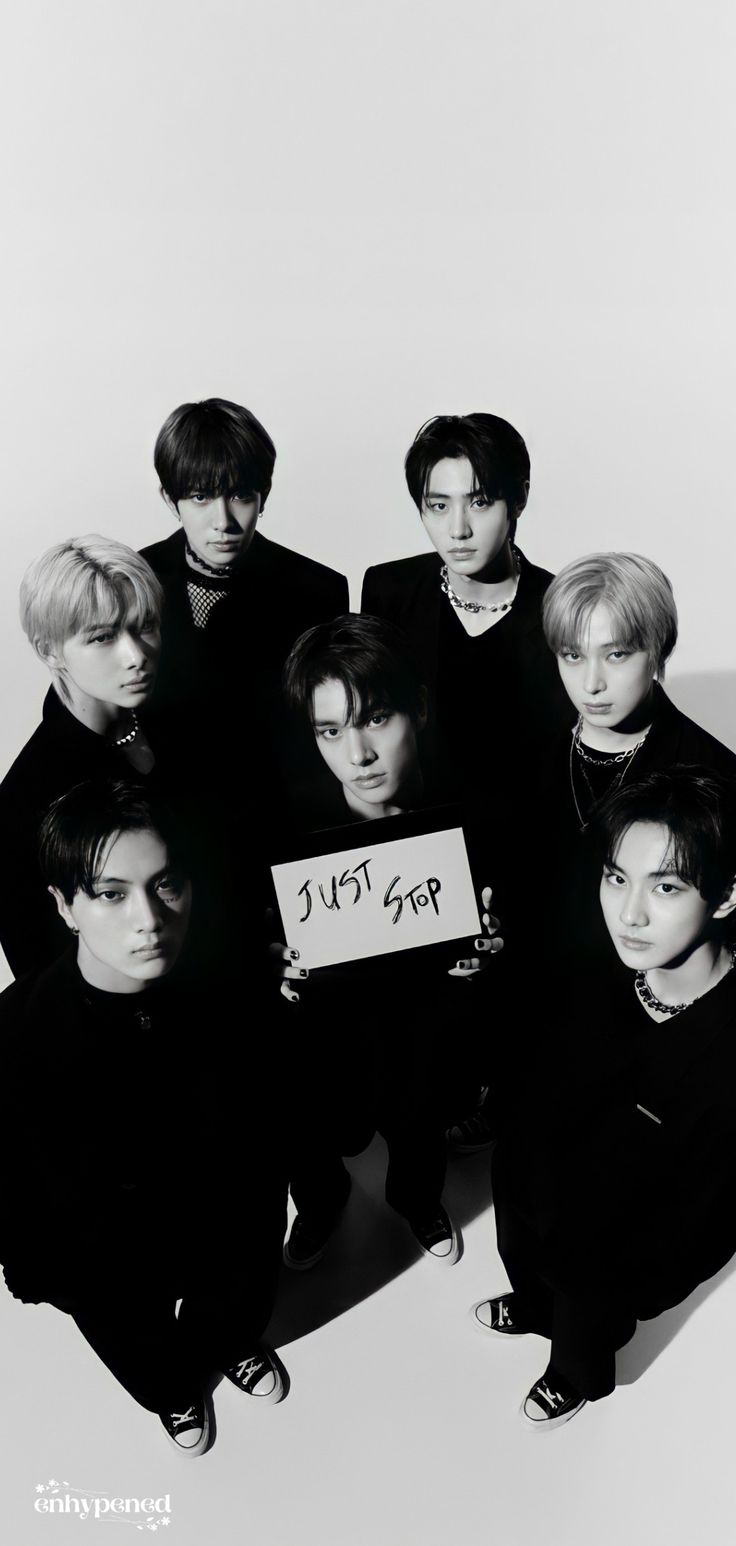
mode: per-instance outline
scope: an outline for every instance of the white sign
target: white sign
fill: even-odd
[[[377,843],[274,866],[272,871],[288,947],[300,951],[300,964],[311,969],[479,934],[480,920],[462,828]]]

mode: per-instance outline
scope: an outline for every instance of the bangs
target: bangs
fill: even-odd
[[[159,611],[152,593],[138,577],[119,573],[108,574],[96,569],[92,574],[79,573],[64,611],[65,636],[88,632],[100,628],[115,629],[126,623],[135,632],[140,633],[158,625]],[[57,631],[56,638],[62,637]]]
[[[668,824],[672,817],[671,813],[663,811],[661,817],[653,816],[646,818],[645,824],[663,826],[668,832],[668,839],[661,863],[663,878],[669,873],[684,884],[692,887],[705,895],[707,866],[692,837],[687,831],[673,830]],[[611,834],[611,839],[604,854],[604,862],[608,868],[615,869],[617,857],[624,839],[636,821],[629,821],[622,829]]]
[[[320,685],[328,680],[338,680],[343,687],[346,697],[348,720],[356,724],[364,723],[374,713],[381,709],[397,710],[401,707],[396,702],[395,695],[380,672],[373,674],[355,670],[351,671],[348,665],[337,664],[334,669],[322,678]]]
[[[645,618],[638,608],[634,597],[610,596],[603,590],[591,596],[581,595],[569,610],[566,617],[555,618],[557,638],[551,647],[557,652],[568,649],[579,651],[584,644],[593,611],[599,603],[605,605],[610,614],[611,624],[611,643],[632,650],[650,651],[651,641]]]
[[[186,453],[174,459],[172,474],[176,502],[198,492],[209,497],[219,497],[232,494],[247,495],[257,491],[257,476],[252,465],[244,460],[241,446],[230,443],[223,437],[214,443],[199,437],[197,441],[186,449]]]

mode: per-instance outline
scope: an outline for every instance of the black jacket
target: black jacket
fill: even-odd
[[[348,586],[345,577],[321,564],[273,542],[256,532],[240,570],[233,576],[228,597],[216,605],[204,630],[194,626],[186,584],[197,577],[186,561],[184,531],[177,530],[169,538],[142,549],[142,553],[162,583],[165,599],[162,654],[153,706],[187,713],[205,711],[212,701],[227,698],[230,715],[238,703],[242,703],[246,730],[249,706],[254,693],[268,705],[279,697],[282,667],[294,642],[304,630],[348,610]]]
[[[572,709],[560,680],[556,660],[546,643],[541,624],[542,601],[552,575],[523,558],[516,600],[508,613],[496,626],[474,639],[467,636],[440,587],[441,559],[435,552],[372,567],[364,575],[362,611],[383,617],[400,627],[408,639],[430,697],[430,727],[425,736],[425,754],[448,798],[457,795],[478,816],[485,814],[499,846],[505,843],[509,825],[518,826],[528,799],[530,766],[561,727],[572,722]]]
[[[662,1024],[652,1021],[637,1002],[631,973],[616,963],[617,969],[593,982],[588,996],[580,988],[559,1017],[549,1078],[524,1100],[494,1156],[494,1198],[500,1221],[507,1222],[509,1207],[533,1230],[538,1245],[538,1270],[546,1282],[575,1297],[611,1298],[611,1291],[639,1317],[650,1317],[682,1301],[696,1286],[722,1267],[736,1250],[736,970],[682,1013]]]

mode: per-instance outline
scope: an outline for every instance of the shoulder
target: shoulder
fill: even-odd
[[[347,581],[343,575],[329,567],[296,551],[277,543],[257,532],[245,561],[245,566],[252,575],[260,574],[278,576],[279,582],[298,588],[308,586],[312,591],[319,590],[327,592],[344,592],[347,598]]]
[[[727,747],[708,731],[691,719],[659,688],[658,695],[659,702],[658,715],[663,734],[676,745],[676,760],[683,763],[698,764],[711,768],[729,777],[736,777],[736,753]]]
[[[526,557],[524,553],[519,550],[523,567],[523,589],[527,596],[542,598],[554,578],[553,574],[545,569],[530,562]]]
[[[441,568],[441,560],[435,551],[392,561],[369,567],[366,571],[363,584],[364,610],[368,610],[365,604],[365,597],[400,596],[425,585],[436,585]]]
[[[149,564],[156,574],[161,577],[179,569],[184,559],[184,548],[185,542],[183,530],[178,529],[168,538],[142,548],[139,553]]]

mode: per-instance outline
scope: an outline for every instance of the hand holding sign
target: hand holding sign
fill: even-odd
[[[448,975],[469,980],[486,970],[492,955],[501,951],[504,947],[504,940],[498,935],[499,919],[489,913],[493,891],[488,887],[483,887],[481,894],[481,899],[483,908],[482,923],[486,932],[484,936],[475,939],[474,943],[478,955],[457,962],[455,967],[449,970]]]

